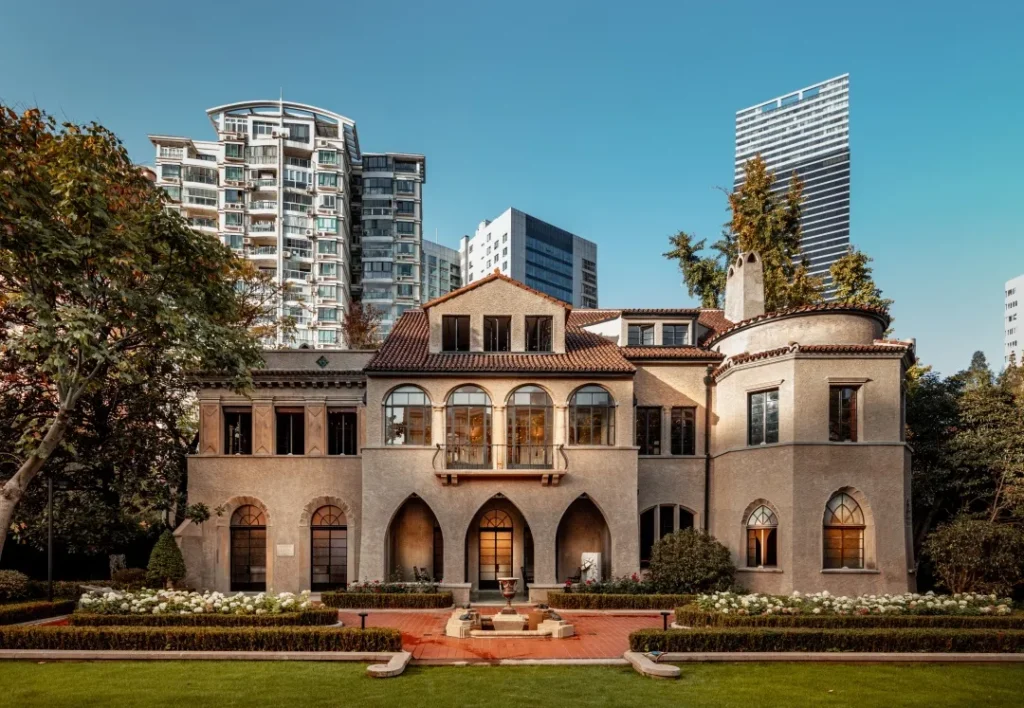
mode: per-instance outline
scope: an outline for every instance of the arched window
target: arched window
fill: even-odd
[[[398,387],[389,394],[384,405],[385,445],[429,445],[431,441],[431,421],[432,413],[430,399],[424,391],[416,386],[407,385]]]
[[[864,514],[858,502],[847,493],[841,492],[832,496],[826,506],[824,517],[824,555],[823,566],[827,569],[837,569],[841,568],[864,569],[865,527]]]
[[[569,445],[614,445],[615,404],[610,392],[598,385],[587,385],[577,390],[570,400],[569,413]]]
[[[336,589],[345,587],[347,583],[347,520],[343,511],[338,506],[329,505],[318,508],[312,517],[310,525],[311,541],[311,590],[318,591]]]
[[[231,545],[230,549],[231,591],[261,591],[266,589],[266,524],[264,512],[254,505],[244,505],[237,508],[230,519],[230,529]]]
[[[778,522],[775,513],[765,505],[759,505],[749,516],[746,522],[747,538],[747,567],[777,567],[777,532]]]
[[[486,392],[476,386],[468,385],[456,389],[449,397],[446,412],[446,460],[448,468],[489,468],[491,464],[491,437],[492,433],[491,412],[491,401]]]
[[[552,433],[552,422],[553,416],[551,399],[543,389],[535,385],[527,385],[517,389],[510,394],[507,403],[507,467],[512,468],[551,468],[553,464]]]

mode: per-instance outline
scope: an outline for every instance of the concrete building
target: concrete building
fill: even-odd
[[[459,251],[432,241],[424,240],[422,246],[421,272],[422,276],[421,301],[425,303],[433,299],[447,294],[461,287],[462,283],[461,261]]]
[[[725,309],[583,310],[496,273],[404,313],[379,351],[270,352],[248,396],[234,393],[226,380],[207,374],[200,390],[199,452],[188,462],[189,500],[223,512],[202,525],[187,520],[175,531],[187,562],[190,587],[229,589],[316,590],[387,578],[397,569],[407,581],[426,571],[464,602],[496,587],[497,576],[516,575],[535,601],[584,574],[583,554],[598,554],[590,571],[606,579],[643,571],[656,539],[685,527],[706,528],[731,550],[741,584],[755,592],[829,591],[838,595],[907,591],[915,586],[910,526],[910,450],[903,439],[903,376],[914,357],[912,343],[881,339],[890,319],[878,308],[825,304],[765,314],[759,256],[746,252],[730,265]]]
[[[461,239],[459,250],[464,282],[471,283],[497,271],[544,293],[577,307],[594,308],[598,307],[597,244],[582,238],[511,207],[492,221],[482,221],[473,237],[465,236]]]
[[[735,186],[739,187],[744,181],[743,165],[748,160],[759,154],[776,176],[775,192],[787,191],[792,173],[797,173],[804,183],[801,249],[809,261],[811,274],[824,278],[827,298],[832,294],[829,266],[849,249],[850,241],[849,74],[840,76],[738,111],[735,118]]]
[[[1024,365],[1024,337],[1020,328],[1020,314],[1024,313],[1024,274],[1006,282],[1004,290],[1004,365],[1009,363],[1012,355],[1017,365]]]
[[[278,305],[277,317],[290,316],[296,321],[295,332],[267,344],[332,348],[345,345],[339,327],[350,301],[362,299],[382,309],[382,331],[388,332],[401,308],[419,304],[419,254],[422,226],[422,186],[425,181],[425,157],[395,153],[362,154],[354,120],[310,105],[281,101],[249,101],[214,107],[207,111],[217,139],[203,140],[167,135],[149,135],[156,152],[156,182],[167,191],[171,208],[181,212],[195,229],[218,235],[224,243],[252,260],[259,268],[286,287],[286,295]]]

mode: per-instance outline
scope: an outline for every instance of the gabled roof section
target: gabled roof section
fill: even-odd
[[[470,291],[497,280],[501,280],[540,297],[562,306],[567,312],[573,310],[570,304],[530,287],[495,270],[494,272],[478,280],[472,282],[456,290],[441,296],[422,305],[424,311],[441,303],[457,297]]]
[[[423,310],[410,310],[405,312],[397,322],[378,353],[366,368],[370,373],[481,374],[506,374],[527,373],[552,375],[559,374],[576,375],[583,374],[632,375],[636,369],[621,353],[616,344],[570,323],[565,330],[565,354],[520,352],[491,353],[479,352],[457,353],[430,353],[429,348],[429,318]]]
[[[768,320],[830,312],[841,313],[864,314],[876,317],[887,327],[890,321],[889,313],[884,308],[872,306],[837,303],[820,303],[781,310],[756,316],[736,323],[732,323],[724,329],[719,330],[704,342],[705,346],[710,346],[728,334]],[[723,322],[730,322],[722,316]]]

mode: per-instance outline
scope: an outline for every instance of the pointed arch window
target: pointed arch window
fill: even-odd
[[[746,523],[747,541],[747,567],[777,567],[777,544],[778,522],[775,513],[765,505],[759,505],[749,516]]]
[[[824,517],[824,550],[823,567],[827,569],[864,569],[865,516],[859,504],[851,495],[841,492],[832,496],[826,506]]]

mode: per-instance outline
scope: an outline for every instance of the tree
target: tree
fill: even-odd
[[[172,587],[174,583],[179,582],[185,578],[186,568],[182,554],[170,530],[165,530],[156,543],[151,554],[147,570],[147,580],[154,585]]]
[[[937,529],[928,539],[926,550],[934,565],[942,585],[954,593],[972,592],[996,594],[1007,598],[1024,579],[1024,531],[1014,526],[998,524],[988,520],[973,519],[966,515],[960,515],[952,522]]]
[[[358,302],[352,302],[344,316],[342,324],[342,331],[349,348],[354,349],[374,349],[379,348],[381,341],[380,327],[381,323],[381,313],[377,308],[370,304]]]
[[[251,263],[237,257],[216,238],[191,230],[181,216],[165,209],[163,193],[141,175],[116,137],[100,125],[60,125],[35,108],[20,115],[0,105],[0,349],[7,365],[22,378],[15,396],[42,396],[50,406],[24,419],[14,431],[17,469],[0,490],[0,554],[15,509],[35,478],[62,444],[81,402],[111,382],[144,385],[154,368],[170,367],[184,379],[186,373],[210,368],[226,373],[239,390],[249,383],[251,369],[261,362],[259,340],[269,327],[265,307],[245,294],[265,290],[268,285]]]
[[[669,238],[671,249],[663,256],[677,261],[689,294],[699,296],[704,307],[721,307],[728,263],[739,252],[755,251],[761,256],[764,269],[765,307],[768,312],[819,302],[821,298],[822,283],[820,279],[810,275],[807,263],[800,253],[802,182],[794,173],[787,192],[780,195],[773,191],[776,177],[758,155],[744,164],[745,178],[741,186],[727,195],[731,216],[722,239],[711,246],[716,253],[709,256],[699,254],[705,247],[705,240],[694,242],[694,236],[682,231]]]
[[[888,311],[894,300],[882,298],[882,292],[876,285],[872,278],[872,268],[868,265],[873,259],[862,252],[851,247],[845,254],[831,265],[830,270],[836,301],[846,304],[879,307]]]

